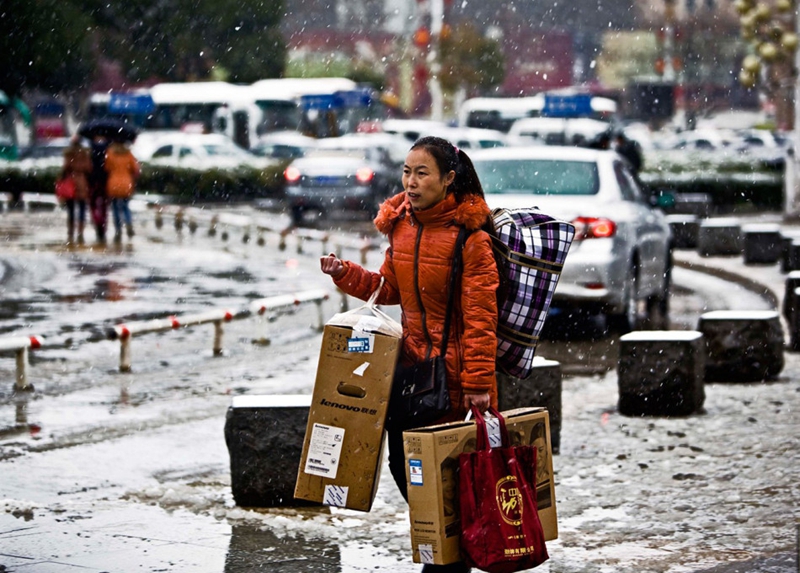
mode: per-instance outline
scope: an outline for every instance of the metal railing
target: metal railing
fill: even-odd
[[[269,315],[272,320],[283,314],[291,312],[299,306],[310,303],[317,304],[318,330],[322,330],[325,322],[321,304],[329,298],[328,291],[321,289],[313,289],[290,295],[279,295],[253,301],[247,307],[236,310],[217,309],[191,315],[171,316],[166,318],[116,325],[106,332],[106,338],[120,341],[120,357],[119,368],[120,372],[131,372],[131,341],[134,336],[180,329],[211,323],[214,327],[213,352],[216,357],[223,353],[223,323],[254,316]],[[33,386],[28,379],[29,351],[47,346],[59,346],[59,341],[55,339],[46,339],[42,336],[13,336],[0,339],[0,353],[13,352],[16,360],[15,391],[34,391]]]
[[[222,354],[223,323],[256,315],[263,315],[267,313],[281,313],[307,303],[316,303],[318,308],[318,329],[321,330],[324,324],[324,318],[322,312],[322,302],[329,298],[327,291],[319,289],[300,292],[294,295],[280,295],[254,301],[246,308],[236,310],[220,309],[191,315],[171,316],[167,318],[117,325],[108,330],[108,339],[120,341],[120,354],[119,371],[124,372],[131,372],[131,341],[134,336],[140,336],[144,334],[162,332],[211,323],[214,325],[213,352],[216,357]]]
[[[149,207],[154,210],[154,221],[157,229],[163,229],[166,217],[172,217],[175,230],[180,234],[186,226],[191,233],[195,233],[200,227],[204,227],[209,236],[219,235],[222,241],[228,241],[233,230],[240,232],[242,243],[249,243],[255,235],[258,246],[266,245],[265,235],[272,234],[279,238],[278,248],[282,251],[287,249],[288,239],[294,238],[296,246],[296,253],[304,254],[306,242],[319,242],[321,246],[320,254],[325,255],[332,251],[340,253],[345,249],[355,250],[359,253],[361,264],[366,264],[367,254],[371,251],[379,250],[385,247],[384,241],[370,238],[352,239],[338,237],[322,230],[294,227],[279,228],[248,216],[228,213],[213,213],[201,209],[152,204]]]

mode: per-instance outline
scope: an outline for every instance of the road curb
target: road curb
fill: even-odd
[[[775,291],[773,287],[739,273],[708,264],[700,263],[693,261],[675,259],[673,264],[684,269],[705,273],[727,281],[733,282],[760,296],[776,308],[780,308],[782,294]]]

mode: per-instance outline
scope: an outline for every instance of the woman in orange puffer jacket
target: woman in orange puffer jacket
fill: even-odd
[[[462,277],[455,301],[446,360],[448,385],[453,409],[441,422],[462,419],[473,404],[483,412],[491,405],[497,407],[495,367],[497,312],[496,293],[499,281],[490,235],[493,231],[489,208],[485,202],[482,187],[469,157],[444,139],[426,136],[413,145],[403,168],[403,192],[383,202],[375,222],[377,229],[390,237],[390,245],[379,273],[370,272],[353,262],[341,260],[332,255],[321,258],[322,271],[332,276],[336,285],[350,295],[365,300],[378,288],[382,276],[385,280],[376,302],[380,304],[400,304],[402,309],[403,343],[400,361],[405,364],[423,360],[429,344],[425,336],[423,322],[431,336],[432,357],[440,351],[447,301],[448,281],[456,239],[461,225],[470,231],[463,250]],[[393,476],[404,496],[406,487],[401,423],[389,427],[389,461]]]
[[[126,144],[119,142],[114,142],[107,148],[105,160],[105,169],[108,175],[106,186],[107,195],[110,200],[115,228],[115,241],[120,242],[122,234],[122,222],[123,218],[127,229],[128,238],[134,235],[131,213],[129,206],[129,200],[135,191],[135,185],[140,173],[139,164]]]

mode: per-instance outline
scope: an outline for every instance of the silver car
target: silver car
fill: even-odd
[[[651,204],[629,171],[623,159],[614,152],[572,147],[537,146],[480,150],[470,154],[480,178],[490,207],[522,208],[535,206],[554,217],[571,222],[576,226],[576,235],[565,264],[552,304],[554,309],[574,308],[606,314],[610,327],[623,333],[646,325],[665,328],[671,275],[671,232],[663,213]]]

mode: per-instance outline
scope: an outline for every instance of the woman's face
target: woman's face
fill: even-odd
[[[450,468],[444,468],[442,471],[442,482],[443,496],[446,501],[449,501],[455,499],[457,483],[454,470]]]
[[[433,156],[427,151],[421,148],[411,149],[407,156],[403,170],[403,187],[414,210],[422,210],[433,206],[445,198],[448,185],[454,180],[455,172],[451,170],[446,175],[442,175]]]

